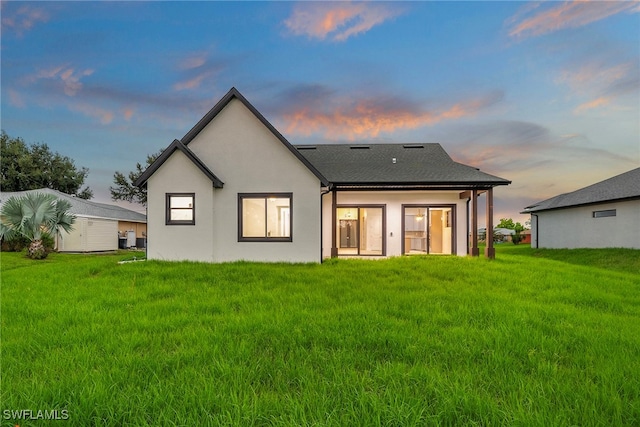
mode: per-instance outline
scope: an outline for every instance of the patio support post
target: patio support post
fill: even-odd
[[[335,258],[338,256],[337,241],[337,236],[336,238],[337,230],[337,192],[335,188],[332,191],[332,203],[331,207],[332,211],[331,216],[331,231],[332,235],[331,240],[331,258]]]
[[[485,253],[485,257],[489,259],[495,259],[495,249],[493,245],[493,188],[489,188],[487,192],[486,211],[486,228],[487,232]]]
[[[471,243],[470,256],[479,256],[478,239],[478,209],[477,205],[478,197],[478,192],[475,188],[472,191],[472,209],[471,216],[472,214],[471,223]]]

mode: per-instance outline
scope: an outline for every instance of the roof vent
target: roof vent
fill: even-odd
[[[424,148],[424,145],[422,144],[407,144],[402,146],[404,147],[402,148]]]
[[[396,157],[392,158],[392,163],[395,164],[397,163],[397,159],[395,158]]]
[[[295,147],[297,148],[295,149],[300,150],[314,150],[318,147],[315,146],[307,145],[300,145]]]
[[[351,148],[349,149],[368,149],[371,147],[367,145],[354,145],[349,147]]]

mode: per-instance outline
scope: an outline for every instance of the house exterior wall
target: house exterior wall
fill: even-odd
[[[113,251],[118,249],[118,224],[116,220],[85,217],[77,217],[71,233],[62,232],[58,242],[58,250],[61,252],[88,252]]]
[[[459,191],[452,192],[422,191],[338,191],[336,205],[384,205],[386,213],[386,227],[384,239],[386,239],[386,256],[398,256],[402,255],[403,232],[402,227],[403,205],[455,205],[455,223],[452,228],[455,233],[455,254],[462,256],[467,255],[467,225],[468,221],[466,199],[459,199]],[[323,237],[322,242],[323,258],[331,257],[332,235],[332,195],[329,193],[323,196],[322,215],[322,223]]]
[[[213,245],[214,233],[212,212],[213,208],[214,190],[211,182],[182,152],[176,151],[149,179],[147,183],[148,198],[147,203],[147,259],[154,259],[178,261],[182,260],[203,261],[214,261]],[[194,193],[195,219],[195,225],[166,225],[166,193]]]
[[[532,248],[595,248],[622,247],[640,249],[640,199],[621,202],[609,203],[554,210],[538,212],[532,215]],[[593,211],[616,209],[616,216],[609,217],[593,218]]]
[[[148,258],[153,259],[179,260],[184,259],[213,262],[244,260],[274,262],[320,262],[320,180],[237,99],[233,99],[187,146],[224,183],[224,188],[214,189],[210,180],[178,150],[148,179]],[[291,215],[292,219],[291,242],[238,242],[238,196],[242,193],[292,193]],[[165,226],[165,196],[167,192],[195,193],[196,225]]]

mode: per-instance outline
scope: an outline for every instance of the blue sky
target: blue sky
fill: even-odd
[[[20,136],[28,142],[42,142],[90,170],[87,183],[94,191],[96,201],[108,202],[114,171],[132,171],[136,164],[183,135],[234,85],[289,141],[295,144],[350,142],[440,142],[454,159],[513,181],[511,186],[495,190],[496,217],[527,218],[517,214],[530,203],[574,190],[640,166],[640,2],[126,2],[9,2],[2,2],[1,79],[1,127],[11,136]]]

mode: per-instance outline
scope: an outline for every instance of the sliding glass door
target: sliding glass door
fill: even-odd
[[[403,206],[403,254],[452,254],[454,251],[454,236],[453,229],[455,206],[433,206],[425,205],[423,206]]]
[[[337,208],[337,227],[338,255],[364,255],[381,256],[385,255],[384,234],[385,225],[384,222],[384,206],[343,206]]]

